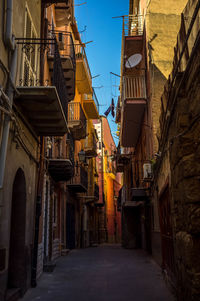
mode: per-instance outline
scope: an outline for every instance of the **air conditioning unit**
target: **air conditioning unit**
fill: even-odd
[[[152,178],[153,173],[152,172],[152,164],[150,163],[144,163],[143,166],[143,178],[144,180],[148,180]]]

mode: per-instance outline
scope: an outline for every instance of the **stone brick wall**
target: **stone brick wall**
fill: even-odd
[[[196,55],[189,71],[188,78],[185,83],[184,92],[184,96],[179,96],[176,107],[173,120],[170,131],[171,140],[170,157],[171,172],[173,173],[172,182],[172,197],[174,208],[175,250],[178,285],[180,295],[183,296],[181,300],[200,300],[200,259],[199,255],[200,249],[200,164],[200,111],[200,105],[199,101],[200,95],[200,81],[199,77],[200,65],[200,52],[198,48]]]
[[[184,301],[193,300],[197,301],[200,300],[200,258],[199,254],[200,250],[200,101],[200,80],[199,76],[200,68],[200,44],[199,29],[200,11],[197,17],[191,35],[182,60],[177,73],[175,72],[179,57],[185,41],[186,33],[188,26],[187,22],[193,14],[195,8],[196,2],[190,0],[184,12],[186,14],[182,20],[181,28],[179,33],[175,50],[174,65],[174,69],[165,87],[164,93],[162,97],[162,104],[160,120],[161,132],[159,143],[159,148],[161,152],[161,157],[157,162],[159,171],[157,181],[159,187],[159,182],[162,178],[162,167],[166,161],[165,155],[169,156],[169,166],[171,176],[169,182],[171,213],[173,232],[174,253],[175,259],[174,267],[178,300]]]

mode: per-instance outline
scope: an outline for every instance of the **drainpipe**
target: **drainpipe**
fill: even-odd
[[[13,34],[12,34],[13,16],[13,0],[5,0],[6,10],[6,29],[5,33],[4,42],[7,48],[13,51],[15,48],[15,38]]]

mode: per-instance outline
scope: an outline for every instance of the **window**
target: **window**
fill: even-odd
[[[38,61],[39,57],[37,51],[37,45],[33,44],[33,40],[30,39],[36,39],[36,31],[33,24],[30,13],[29,14],[28,8],[26,8],[25,19],[25,32],[24,37],[29,40],[26,40],[26,44],[22,52],[23,52],[23,73],[22,71],[23,85],[26,86],[32,86],[36,85],[37,81],[37,71]]]

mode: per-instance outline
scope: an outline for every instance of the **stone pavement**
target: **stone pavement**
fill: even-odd
[[[174,300],[164,283],[160,269],[142,250],[127,250],[122,248],[118,245],[105,245],[94,248],[90,248],[71,251],[66,257],[62,257],[57,261],[57,265],[53,273],[44,273],[38,282],[37,288],[28,290],[22,301],[34,301],[38,300],[47,301],[126,301],[170,301]]]

